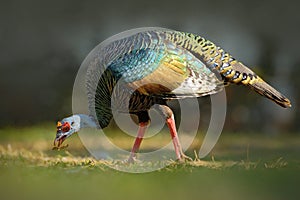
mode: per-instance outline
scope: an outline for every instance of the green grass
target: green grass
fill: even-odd
[[[192,162],[181,163],[171,162],[169,166],[158,171],[140,174],[130,174],[111,169],[108,165],[115,165],[119,162],[98,160],[93,159],[82,145],[77,135],[72,137],[66,142],[70,145],[66,150],[56,151],[51,150],[56,128],[48,125],[42,125],[26,128],[6,128],[0,130],[0,199],[142,199],[300,199],[300,193],[299,187],[300,181],[300,135],[283,135],[270,137],[260,134],[232,134],[224,133],[210,155],[203,160],[196,159]],[[117,137],[112,136],[112,141],[115,141],[125,148],[130,148],[132,141],[121,136]],[[196,139],[187,153],[193,157],[193,150],[199,149],[201,139]],[[146,141],[142,144],[142,148],[151,148],[156,142]],[[150,167],[156,163],[146,162],[144,167]]]

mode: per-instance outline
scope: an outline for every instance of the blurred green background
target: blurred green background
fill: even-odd
[[[299,140],[300,126],[299,104],[300,68],[299,45],[300,26],[299,1],[255,0],[214,0],[206,1],[198,0],[172,1],[152,0],[145,1],[137,0],[129,1],[53,0],[49,1],[33,0],[0,0],[0,92],[1,96],[0,127],[0,199],[81,199],[85,198],[104,199],[114,198],[119,199],[151,199],[156,198],[169,199],[299,199],[300,150]],[[284,109],[241,86],[233,86],[226,88],[228,109],[224,132],[211,154],[206,158],[204,163],[175,164],[163,170],[145,174],[128,174],[112,170],[101,162],[91,161],[88,153],[76,135],[67,141],[70,145],[67,151],[54,152],[50,149],[55,135],[55,121],[72,114],[72,89],[77,71],[87,54],[102,41],[115,34],[133,28],[151,26],[163,27],[198,34],[216,43],[255,71],[289,98],[292,102],[293,108]],[[209,123],[209,113],[206,117],[208,97],[200,100],[202,128]],[[199,136],[187,153],[193,157],[193,149],[199,149],[201,140]],[[132,145],[132,139],[125,144]]]

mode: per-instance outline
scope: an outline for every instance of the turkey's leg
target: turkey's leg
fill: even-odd
[[[170,131],[174,148],[176,154],[176,158],[179,160],[192,160],[191,158],[185,155],[182,149],[178,136],[176,128],[175,120],[174,119],[174,115],[172,111],[168,106],[164,105],[157,105],[157,110],[161,112],[161,113],[166,119],[166,124],[167,124]]]
[[[136,139],[135,140],[134,144],[131,151],[130,156],[128,159],[128,162],[131,163],[135,161],[137,152],[139,151],[140,145],[143,139],[145,133],[148,127],[150,120],[150,118],[147,111],[145,111],[137,114],[139,121],[139,126]]]

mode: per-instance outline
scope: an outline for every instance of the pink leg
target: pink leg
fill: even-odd
[[[135,140],[133,147],[131,151],[130,158],[129,156],[128,162],[134,162],[135,157],[136,159],[136,154],[139,150],[140,145],[143,139],[145,133],[148,126],[149,122],[141,122],[140,124],[139,122],[139,127],[136,139]]]
[[[189,160],[191,161],[192,159],[185,155],[182,149],[178,136],[175,123],[174,116],[174,115],[171,109],[166,105],[159,105],[155,107],[165,118],[166,120],[166,122],[170,131],[170,132],[176,155],[176,158],[181,161]]]
[[[171,117],[166,120],[167,124],[169,128],[172,139],[172,140],[174,147],[176,155],[176,158],[179,160],[183,159],[182,158],[182,154],[183,154],[182,150],[178,137],[177,133],[176,128],[174,117],[173,114]]]

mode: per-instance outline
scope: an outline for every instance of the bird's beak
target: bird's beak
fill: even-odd
[[[67,135],[63,135],[59,137],[57,137],[55,138],[54,143],[54,147],[55,147],[59,148],[67,137]]]
[[[53,145],[54,145],[53,149],[60,149],[61,146],[64,141],[70,134],[70,127],[68,123],[64,123],[67,125],[65,126],[60,122],[58,122],[57,125],[57,129],[56,138],[54,140]],[[67,130],[67,132],[63,132],[65,131]],[[66,126],[67,128],[67,129],[65,128]]]

